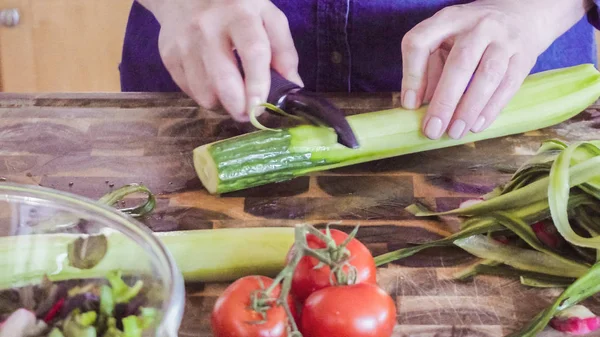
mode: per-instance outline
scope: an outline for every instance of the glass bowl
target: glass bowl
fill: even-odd
[[[61,319],[79,304],[72,298],[78,294],[93,294],[92,298],[79,313],[86,312],[90,305],[100,314],[100,300],[106,295],[98,290],[109,290],[113,301],[112,310],[116,318],[131,315],[142,317],[140,308],[156,315],[151,326],[143,333],[146,337],[177,337],[183,314],[185,297],[183,279],[171,255],[147,227],[117,209],[80,196],[43,187],[5,183],[0,183],[0,316],[0,322],[8,317],[9,306],[25,308],[34,313],[42,322],[45,318],[50,320],[54,308],[54,320]],[[124,293],[108,281],[108,275],[122,279],[127,286]],[[98,286],[91,288],[85,288],[91,283]],[[133,291],[141,284],[141,292]]]

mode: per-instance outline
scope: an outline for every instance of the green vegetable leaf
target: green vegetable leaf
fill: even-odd
[[[65,337],[97,337],[97,332],[95,327],[90,325],[89,323],[94,324],[96,317],[93,311],[82,314],[79,313],[79,309],[76,309],[68,315],[64,322],[63,327],[63,332]]]
[[[568,287],[574,281],[570,279],[554,280],[549,280],[542,278],[538,278],[526,276],[521,276],[520,278],[521,284],[532,287],[541,288],[563,288]]]
[[[474,235],[469,237],[455,240],[454,244],[475,256],[484,259],[489,259],[501,262],[505,264],[521,270],[534,272],[551,275],[574,278],[579,277],[587,272],[588,268],[576,262],[567,260],[559,259],[551,255],[528,249],[524,249],[499,243],[494,240],[482,235]]]
[[[462,238],[470,237],[470,236],[496,230],[502,229],[502,227],[496,224],[493,219],[485,218],[481,219],[471,219],[474,220],[472,225],[466,227],[460,231],[454,234],[442,239],[422,244],[412,247],[401,249],[377,256],[375,259],[376,266],[380,266],[387,263],[414,255],[422,250],[433,247],[442,246],[447,246],[452,245],[455,240]]]
[[[481,274],[482,267],[485,266],[495,267],[501,264],[500,262],[489,259],[483,259],[470,266],[460,270],[452,275],[456,280],[465,280],[476,275]]]
[[[139,293],[143,286],[143,280],[137,280],[135,284],[131,288],[122,280],[120,271],[116,271],[108,274],[107,278],[111,286],[114,303],[127,303]]]
[[[89,311],[75,316],[75,318],[78,324],[83,327],[88,327],[92,325],[96,322],[97,317],[97,313],[94,311]]]
[[[124,337],[141,337],[142,335],[143,329],[141,326],[141,320],[136,316],[130,316],[123,318],[122,323],[123,321],[124,333]]]
[[[48,337],[65,337],[63,333],[57,328],[53,328]]]
[[[107,329],[103,335],[102,337],[125,337],[123,332],[119,329],[118,329],[116,320],[114,317],[110,317],[107,321]]]
[[[154,308],[141,307],[140,310],[141,313],[140,316],[142,322],[142,326],[145,330],[146,329],[154,325],[154,324],[158,318],[158,310]]]
[[[588,142],[579,142],[568,147],[559,155],[553,164],[549,175],[550,183],[547,192],[551,215],[555,225],[560,234],[569,242],[577,246],[600,249],[600,237],[585,238],[577,234],[572,228],[569,222],[568,211],[569,210],[568,203],[571,187],[591,180],[594,178],[600,178],[600,149]],[[570,168],[571,158],[574,152],[579,148],[583,149],[590,158]],[[574,180],[578,180],[576,184],[575,185]]]
[[[111,317],[113,314],[115,305],[112,290],[109,286],[105,285],[103,285],[100,289],[100,312],[104,315]]]
[[[532,272],[520,270],[504,265],[499,265],[502,263],[492,260],[483,260],[458,275],[464,275],[468,276],[473,275],[490,275],[508,277],[515,277],[520,279],[522,284],[530,286],[547,287],[551,285],[554,286],[559,286],[566,287],[576,280],[573,278],[569,278]],[[465,279],[466,277],[460,278]]]
[[[153,325],[157,318],[157,313],[156,309],[152,308],[140,308],[141,314],[138,316],[133,315],[123,318],[124,336],[122,337],[141,337],[143,330],[147,329]]]

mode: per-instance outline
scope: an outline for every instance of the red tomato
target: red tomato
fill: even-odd
[[[333,336],[356,337],[391,337],[396,321],[396,310],[395,303],[389,295],[376,285],[363,283],[354,285],[329,287],[320,290],[310,295],[305,302],[300,330],[304,337],[329,337]]]
[[[317,270],[313,268],[319,264],[318,259],[308,256],[304,256],[301,260],[294,272],[292,283],[292,292],[297,300],[302,304],[310,294],[320,289],[331,286],[331,279],[336,280],[335,276],[331,277],[331,269],[327,266],[323,266]],[[357,276],[356,283],[366,283],[377,284],[376,275],[376,267],[374,259],[367,247],[354,237],[346,247],[351,253],[350,264],[356,268]],[[315,236],[310,233],[307,237],[308,246],[313,249],[325,248],[326,244]],[[341,244],[349,235],[339,230],[330,229],[331,235],[337,245]],[[288,263],[294,254],[294,246],[288,254]],[[344,271],[348,273],[348,267],[344,267]],[[325,230],[320,231],[325,233]]]
[[[287,317],[284,308],[280,306],[269,308],[266,312],[266,321],[257,325],[256,322],[264,320],[263,316],[250,308],[251,302],[251,296],[254,291],[264,289],[272,285],[273,279],[262,276],[247,276],[234,281],[216,301],[211,317],[211,325],[214,337],[283,337],[287,336]],[[274,297],[279,296],[281,289],[279,285],[271,294]],[[291,307],[292,313],[295,317],[295,308]],[[289,304],[293,305],[290,297]]]

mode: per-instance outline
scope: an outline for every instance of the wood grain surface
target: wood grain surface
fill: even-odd
[[[123,184],[140,181],[158,194],[158,207],[154,214],[142,221],[155,231],[264,226],[291,226],[302,221],[321,226],[329,222],[341,222],[333,227],[348,231],[359,223],[362,227],[358,236],[376,254],[445,236],[457,229],[456,223],[417,219],[403,209],[418,199],[441,210],[456,207],[462,200],[483,194],[509,178],[506,169],[515,168],[536,151],[542,139],[557,138],[568,141],[600,138],[600,105],[594,105],[570,121],[539,131],[373,162],[319,173],[289,181],[219,196],[211,196],[205,192],[194,172],[190,151],[196,146],[253,130],[251,125],[236,124],[222,112],[199,109],[189,98],[173,94],[63,94],[31,95],[0,94],[0,176],[11,182],[35,184],[96,198]],[[429,250],[380,269],[379,284],[396,299],[398,310],[397,325],[394,336],[502,336],[523,325],[547,305],[560,293],[560,289],[533,289],[521,286],[518,280],[483,275],[470,282],[452,282],[449,275],[458,268],[474,260],[456,247]],[[180,336],[210,336],[209,315],[215,300],[227,284],[189,285],[185,316]],[[399,95],[391,94],[330,95],[334,102],[351,113],[388,109],[398,105]],[[592,309],[600,309],[598,298],[587,301]],[[556,332],[547,329],[542,336],[559,336]],[[266,124],[277,125],[277,117],[272,117]]]

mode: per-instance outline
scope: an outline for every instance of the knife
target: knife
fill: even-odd
[[[286,79],[275,70],[271,68],[270,73],[271,82],[267,102],[290,114],[303,117],[315,125],[322,125],[333,128],[337,135],[337,139],[338,143],[346,147],[354,149],[359,148],[359,144],[355,135],[349,124],[343,111],[322,96],[314,92],[309,91]],[[238,67],[241,72],[242,76],[245,76],[243,70],[239,56],[235,53],[238,63]]]

